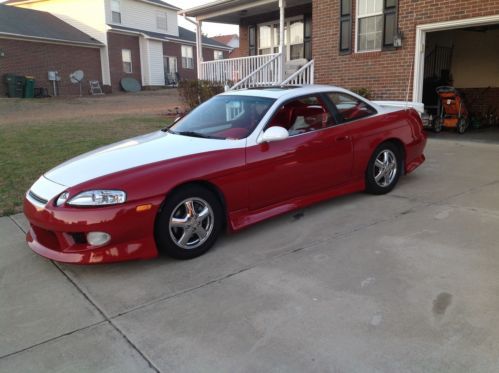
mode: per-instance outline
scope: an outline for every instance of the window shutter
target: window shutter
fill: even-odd
[[[312,19],[311,15],[308,14],[304,15],[304,56],[309,62],[312,58],[312,46],[311,42],[312,32]]]
[[[251,56],[256,55],[256,27],[254,26],[249,26],[248,31],[249,52],[250,57]]]
[[[383,49],[392,49],[394,46],[394,37],[398,31],[397,22],[397,0],[384,0],[384,14],[383,37]]]
[[[351,0],[340,0],[340,32],[339,49],[341,54],[347,54],[351,52],[351,44],[352,28],[351,9],[352,7]]]

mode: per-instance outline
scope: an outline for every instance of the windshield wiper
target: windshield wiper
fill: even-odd
[[[175,132],[171,131],[175,134],[186,136],[196,137],[203,138],[214,138],[212,137],[198,132],[192,131],[185,131]]]

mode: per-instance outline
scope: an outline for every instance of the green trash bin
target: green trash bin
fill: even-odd
[[[7,96],[12,97],[23,97],[23,93],[24,83],[18,80],[16,75],[14,74],[6,74],[2,77],[4,82],[7,87]]]
[[[7,86],[7,93],[8,97],[13,97],[22,98],[24,94],[24,90],[25,78],[21,76],[17,76],[14,74],[5,74],[4,77],[4,81]]]
[[[24,98],[34,98],[35,80],[35,78],[30,76],[26,76],[25,78],[24,91]]]

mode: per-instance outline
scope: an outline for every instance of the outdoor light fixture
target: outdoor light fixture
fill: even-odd
[[[393,40],[393,45],[395,48],[399,48],[402,47],[402,39],[403,35],[402,32],[399,31],[394,35]]]

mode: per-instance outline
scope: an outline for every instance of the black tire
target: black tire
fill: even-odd
[[[173,258],[182,260],[195,258],[207,252],[215,243],[223,226],[224,218],[223,209],[219,199],[214,193],[203,187],[196,185],[188,185],[175,191],[167,197],[163,206],[156,219],[155,226],[155,239],[159,251]],[[207,208],[207,216],[201,215]],[[184,242],[183,238],[190,237]],[[202,238],[203,233],[208,234]]]
[[[468,127],[468,121],[464,118],[460,118],[458,123],[456,127],[458,134],[464,134],[466,131]]]
[[[391,191],[397,183],[403,170],[403,162],[401,153],[397,146],[390,142],[385,142],[376,148],[368,164],[365,176],[366,192],[377,195],[385,194]],[[381,156],[382,159],[386,153],[390,161],[383,167],[387,167],[382,171],[380,164],[376,162]],[[376,177],[384,172],[386,174],[377,180]]]

